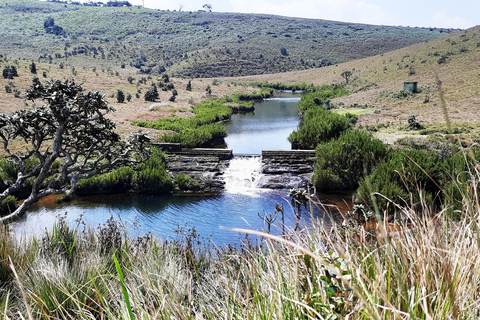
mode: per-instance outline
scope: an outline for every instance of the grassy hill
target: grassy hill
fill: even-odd
[[[480,26],[455,33],[444,37],[375,56],[317,69],[290,72],[272,75],[261,75],[229,79],[233,81],[248,82],[260,81],[288,83],[311,83],[318,85],[337,83],[345,83],[345,79],[340,75],[346,70],[352,71],[352,75],[347,86],[354,94],[334,100],[331,104],[340,111],[350,111],[353,106],[357,112],[366,114],[360,115],[360,125],[367,126],[388,141],[407,135],[416,135],[420,132],[413,132],[406,127],[409,115],[416,115],[418,120],[425,125],[430,133],[446,129],[448,119],[454,131],[479,135],[480,107]],[[403,81],[417,81],[421,93],[403,95]],[[446,104],[444,109],[436,77],[442,82],[441,88]]]
[[[0,4],[0,29],[0,53],[47,63],[67,63],[78,67],[85,66],[110,69],[116,71],[136,72],[140,71],[147,74],[158,74],[165,69],[170,74],[180,77],[213,77],[273,73],[314,68],[348,61],[386,52],[436,38],[453,30],[441,29],[379,26],[310,19],[291,18],[271,15],[205,12],[183,12],[147,9],[138,7],[91,7],[79,5],[28,0],[12,0]],[[56,29],[48,29],[45,23],[50,17]]]

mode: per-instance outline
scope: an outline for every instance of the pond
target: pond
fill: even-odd
[[[193,227],[201,236],[212,239],[215,244],[232,244],[239,240],[239,235],[228,230],[228,228],[243,228],[260,230],[267,227],[259,216],[274,214],[276,205],[283,206],[285,214],[285,225],[292,228],[295,224],[295,216],[289,202],[286,191],[259,190],[254,186],[261,173],[261,162],[259,157],[247,157],[235,156],[225,174],[226,190],[223,194],[214,196],[186,196],[123,194],[119,195],[85,197],[63,205],[56,204],[53,197],[41,201],[32,208],[24,219],[12,225],[18,235],[27,235],[43,233],[45,229],[51,229],[57,217],[66,214],[66,220],[73,225],[80,219],[92,227],[105,223],[111,217],[120,220],[129,230],[133,236],[149,232],[164,239],[170,239],[176,236],[176,231],[180,228],[188,229]],[[301,97],[289,95],[277,96],[257,104],[254,114],[235,115],[227,128],[229,134],[226,140],[228,147],[233,149],[236,155],[259,155],[263,149],[290,149],[290,144],[287,140],[288,135],[297,128],[299,120],[297,103]],[[309,226],[311,217],[323,219],[321,210],[313,206],[304,210],[301,221],[304,226]],[[281,220],[279,216],[275,225]]]

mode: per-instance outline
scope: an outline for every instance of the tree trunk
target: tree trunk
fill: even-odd
[[[7,224],[14,221],[19,219],[23,216],[25,215],[25,214],[31,206],[32,204],[39,200],[40,197],[37,195],[31,195],[26,199],[22,202],[22,203],[15,211],[8,215],[3,217],[0,217],[0,223]]]

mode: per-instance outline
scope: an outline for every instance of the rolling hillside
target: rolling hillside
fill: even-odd
[[[147,74],[158,74],[165,70],[172,75],[180,77],[211,77],[274,73],[315,68],[344,62],[386,52],[436,38],[452,31],[444,29],[396,27],[355,24],[323,20],[292,18],[259,14],[163,11],[136,7],[96,7],[31,0],[13,0],[0,3],[0,54],[42,62],[111,69],[115,71],[140,72]]]
[[[455,131],[476,135],[480,135],[480,25],[473,28],[445,36],[441,38],[375,56],[317,69],[290,72],[272,75],[262,75],[228,79],[232,81],[251,82],[312,83],[316,85],[339,83],[345,84],[345,80],[341,75],[344,70],[352,70],[352,75],[347,86],[354,94],[331,101],[334,108],[364,108],[365,114],[360,116],[360,125],[368,126],[387,140],[418,133],[406,130],[407,120],[410,115],[416,115],[420,122],[430,128],[432,132],[444,130],[447,126],[447,118]],[[402,95],[403,81],[417,81],[421,92],[413,95]],[[442,91],[447,106],[444,110],[436,77],[442,82]]]

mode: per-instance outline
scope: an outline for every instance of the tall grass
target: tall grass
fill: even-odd
[[[260,246],[245,241],[239,246],[216,247],[200,237],[195,230],[184,230],[174,241],[160,241],[149,234],[131,239],[113,219],[98,228],[74,229],[60,221],[54,231],[29,240],[14,238],[6,232],[2,232],[2,260],[11,256],[20,281],[15,281],[11,275],[4,277],[0,305],[10,319],[27,316],[27,305],[36,319],[228,319],[474,319],[480,314],[480,204],[477,191],[479,174],[477,168],[471,167],[468,188],[458,186],[465,200],[461,210],[463,220],[453,220],[446,214],[449,208],[433,213],[423,201],[423,217],[417,214],[418,208],[398,205],[403,218],[402,228],[384,224],[333,224],[328,227],[318,220],[310,228],[277,236],[264,234]],[[20,287],[25,291],[25,300],[20,293]]]

